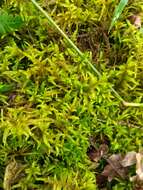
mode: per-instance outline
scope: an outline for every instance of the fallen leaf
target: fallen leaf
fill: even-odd
[[[6,167],[4,177],[4,182],[3,184],[4,190],[11,190],[11,186],[21,175],[21,173],[24,168],[24,166],[20,163],[16,162],[16,160],[11,160],[13,161],[10,161],[8,165]]]
[[[108,146],[106,144],[102,144],[102,146],[101,144],[98,151],[100,152],[101,157],[102,157],[106,156],[109,150]]]
[[[133,190],[143,190],[143,187],[138,187],[140,188],[136,188]]]
[[[111,182],[114,178],[119,177],[123,178],[121,179],[126,179],[127,177],[127,172],[128,172],[127,168],[124,168],[121,164],[121,162],[123,158],[122,158],[121,154],[114,154],[107,159],[106,160],[108,163],[108,165],[106,165],[102,173],[102,175],[108,177],[108,181]]]
[[[88,151],[87,153],[89,157],[91,160],[92,161],[97,162],[103,157],[107,155],[108,151],[108,146],[105,144],[104,144],[100,145],[101,146],[97,149],[95,149],[95,148],[91,146]]]
[[[118,174],[120,177],[125,178],[126,178],[127,173],[127,169],[122,166],[121,163],[121,162],[123,158],[121,155],[122,154],[113,154],[112,157],[111,155],[107,161]]]
[[[99,189],[100,187],[100,189],[106,187],[107,185],[107,177],[100,174],[99,173],[96,177],[96,183]]]
[[[132,151],[130,152],[128,152],[125,156],[123,160],[121,161],[121,165],[124,167],[132,166],[132,165],[136,164],[136,152]]]
[[[141,153],[136,153],[136,174],[137,175],[130,177],[130,181],[135,182],[133,183],[137,185],[141,186],[139,185],[143,186],[143,154]]]
[[[133,181],[132,182],[134,183],[134,187],[133,190],[143,190],[143,182],[139,181],[138,177],[137,179],[137,174],[136,176],[131,177],[133,178]]]
[[[107,161],[107,164],[102,172],[99,176],[100,177],[105,176],[103,177],[107,177],[109,182],[111,182],[114,178],[118,178],[127,179],[128,177],[128,170],[129,166],[136,164],[136,175],[131,177],[130,176],[130,181],[134,183],[135,187],[135,190],[142,190],[143,186],[143,152],[136,153],[135,151],[128,152],[124,157],[120,154],[114,154],[107,158],[107,152],[105,150],[107,149],[103,146],[102,146],[100,147],[99,148],[97,152],[96,150],[96,156],[94,159],[96,158],[97,160],[102,157]],[[106,156],[102,156],[105,154]],[[102,152],[103,150],[103,154]],[[106,152],[106,154],[104,153]]]
[[[138,15],[133,15],[129,17],[130,22],[138,29],[142,28],[141,27],[141,17]]]
[[[139,153],[137,153],[136,156],[136,162],[137,160],[136,167],[136,173],[139,178],[139,180],[143,181],[143,155]]]
[[[109,182],[111,182],[115,177],[119,177],[117,173],[110,165],[106,165],[102,173],[100,174],[103,176],[107,177]]]

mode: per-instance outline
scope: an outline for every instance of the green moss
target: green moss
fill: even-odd
[[[124,107],[118,99],[113,94],[110,89],[114,85],[115,89],[128,101],[141,103],[143,99],[142,87],[143,87],[142,79],[143,57],[142,53],[143,39],[142,33],[133,26],[127,19],[130,14],[136,10],[141,10],[143,5],[140,1],[132,1],[126,8],[121,17],[117,22],[109,35],[108,31],[112,18],[114,9],[116,4],[109,0],[105,2],[100,0],[82,1],[66,1],[60,0],[56,1],[38,1],[49,13],[63,30],[84,52],[85,57],[93,58],[93,65],[101,71],[102,75],[99,79],[88,66],[65,42],[60,35],[49,26],[46,20],[30,2],[9,0],[6,5],[3,2],[3,9],[12,13],[18,12],[25,22],[25,26],[18,31],[6,35],[7,43],[0,45],[0,106],[1,110],[0,117],[0,187],[3,188],[4,177],[8,164],[13,162],[20,163],[23,167],[17,179],[12,180],[13,177],[10,170],[7,182],[14,189],[69,190],[75,189],[88,190],[92,190],[96,189],[96,172],[93,168],[92,164],[87,155],[87,151],[90,145],[89,139],[92,135],[96,139],[95,146],[98,146],[102,141],[104,137],[108,138],[110,154],[119,152],[123,153],[141,148],[143,144],[142,139],[142,132],[143,122],[142,108]],[[130,187],[123,181],[118,182],[113,189],[121,188],[122,189]]]

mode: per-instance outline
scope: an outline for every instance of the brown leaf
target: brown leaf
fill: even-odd
[[[108,146],[106,144],[102,144],[102,146],[101,144],[98,151],[100,152],[101,157],[106,156],[109,150]]]
[[[121,161],[121,165],[124,167],[126,167],[134,165],[136,162],[136,152],[132,151],[130,152],[128,152],[125,156],[123,160]]]
[[[136,162],[137,160],[136,167],[136,173],[140,180],[143,181],[143,155],[139,153],[137,153],[136,156]]]
[[[107,177],[99,174],[99,175],[96,176],[96,183],[98,187],[99,188],[101,188],[99,189],[103,188],[107,186]]]
[[[143,154],[141,151],[140,153],[136,153],[136,175],[131,177],[130,178],[130,182],[131,180],[134,184],[134,190],[143,190]]]
[[[93,161],[98,162],[100,158],[98,153],[96,149],[94,147],[90,147],[87,152],[87,154],[89,157],[91,161]]]
[[[139,177],[137,175],[135,176],[130,177],[130,181],[133,182],[135,189],[143,188],[143,181],[140,181]]]
[[[110,166],[112,165],[106,165],[102,173],[101,174],[106,177],[107,177],[109,182],[111,182],[115,177],[119,177],[115,170]]]
[[[141,29],[141,17],[138,15],[132,15],[132,17],[131,15],[129,19],[130,21],[135,27],[139,29],[140,27]]]
[[[20,163],[16,162],[16,160],[13,160],[9,162],[9,163],[6,167],[5,171],[4,180],[3,186],[5,190],[9,190],[11,189],[11,185],[17,181],[15,180],[19,179],[17,178],[21,176],[21,173],[24,168],[24,166]]]
[[[133,190],[143,190],[143,187],[138,187]]]
[[[103,157],[106,155],[107,155],[108,151],[108,146],[105,144],[104,144],[100,145],[101,146],[97,149],[93,148],[95,147],[90,147],[87,153],[89,157],[92,161],[97,162]]]
[[[114,179],[116,177],[122,177],[120,178],[125,179],[127,176],[127,168],[124,168],[121,164],[122,158],[121,154],[114,154],[107,159],[106,160],[108,163],[108,165],[106,165],[103,172],[102,171],[102,175],[108,177],[108,181],[112,181],[112,179]]]

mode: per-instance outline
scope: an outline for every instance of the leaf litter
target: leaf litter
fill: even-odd
[[[114,154],[110,155],[109,152],[108,145],[104,144],[101,144],[97,150],[97,148],[91,147],[87,153],[91,161],[98,163],[102,160],[104,160],[107,162],[106,163],[103,169],[100,174],[97,175],[97,183],[99,187],[102,187],[104,181],[112,182],[112,180],[119,178],[123,180],[127,180],[127,179],[134,183],[135,187],[135,190],[142,190],[143,188],[143,152],[137,152],[133,151],[129,152],[124,155],[120,154]],[[130,177],[129,174],[129,170],[131,166],[132,166],[135,165],[135,173],[136,175]]]
[[[3,186],[4,190],[9,190],[11,189],[11,185],[13,184],[20,179],[23,175],[23,171],[25,167],[25,166],[18,162],[14,159],[10,161],[6,167],[5,171],[4,178]]]

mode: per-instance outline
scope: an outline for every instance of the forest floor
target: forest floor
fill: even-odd
[[[49,14],[60,28],[72,41],[76,48],[71,47],[63,37],[37,8],[31,1],[9,0],[0,2],[0,116],[0,189],[35,190],[129,190],[143,190],[143,184],[143,105],[143,30],[141,26],[143,19],[143,0],[130,0],[109,32],[115,9],[120,2],[116,0],[37,0],[38,4]],[[77,53],[77,46],[81,52]]]

